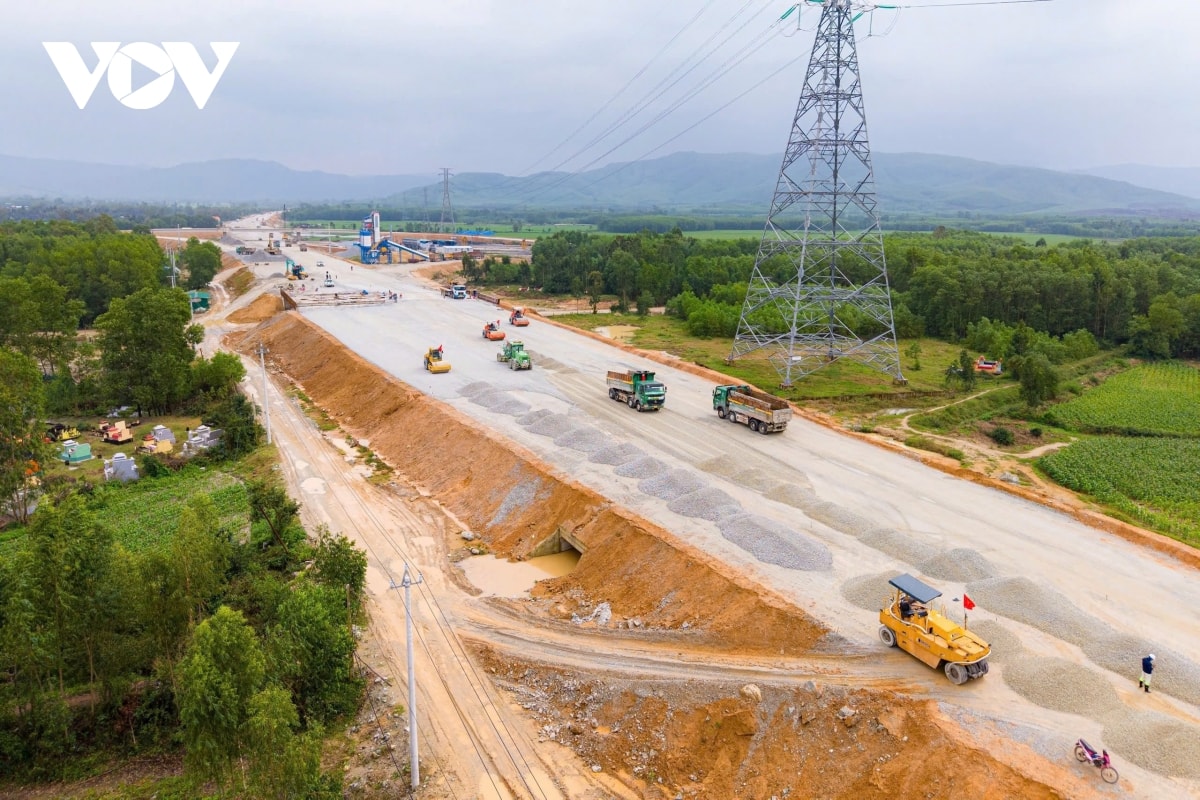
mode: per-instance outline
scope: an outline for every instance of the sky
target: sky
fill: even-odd
[[[44,0],[7,6],[0,34],[0,154],[150,166],[228,158],[275,160],[292,168],[362,175],[487,172],[521,175],[548,169],[572,171],[679,151],[775,153],[784,150],[821,7],[808,4],[779,23],[790,3],[771,0],[360,0],[349,3],[243,0]],[[875,151],[948,154],[1002,163],[1070,170],[1125,163],[1200,166],[1200,108],[1193,85],[1200,72],[1200,50],[1191,43],[1200,22],[1200,5],[1172,0],[1051,0],[1019,4],[873,11],[858,20],[856,34],[871,145]],[[209,70],[218,62],[209,42],[239,43],[203,109],[198,109],[175,68],[174,88],[158,106],[141,110],[124,106],[109,87],[119,55],[81,111],[42,42],[71,42],[89,71],[99,63],[90,42],[192,42]],[[133,66],[133,90],[157,75],[147,67]],[[950,0],[913,0],[914,7]]]

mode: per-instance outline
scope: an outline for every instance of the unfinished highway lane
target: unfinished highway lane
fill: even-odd
[[[1030,653],[1086,666],[1124,695],[1137,663],[1123,664],[1128,651],[1148,642],[1163,661],[1164,649],[1175,655],[1178,691],[1168,688],[1167,667],[1154,709],[1190,727],[1200,718],[1196,695],[1186,689],[1200,660],[1200,625],[1193,614],[1200,597],[1195,571],[1038,505],[946,475],[904,457],[796,418],[783,434],[763,436],[716,418],[709,400],[712,384],[691,374],[660,365],[537,320],[522,330],[501,323],[508,336],[522,338],[533,357],[533,371],[512,372],[494,358],[500,346],[481,337],[484,322],[505,317],[496,307],[477,300],[446,300],[394,268],[355,271],[353,278],[369,290],[391,288],[404,294],[401,303],[362,309],[312,309],[303,313],[372,363],[526,447],[558,469],[786,595],[861,648],[875,648],[876,614],[847,605],[848,589],[900,571],[931,575],[948,600],[967,590],[980,605],[971,621],[995,621],[1012,632]],[[995,676],[963,688],[963,703],[978,710],[1011,709],[1009,717],[1068,735],[1073,729],[1099,736],[1113,723],[1100,713],[1067,716],[1032,703]],[[604,379],[606,370],[632,367],[654,369],[669,389],[664,411],[640,414],[608,399]],[[423,370],[421,356],[428,347],[442,345],[452,372],[434,376]],[[881,658],[903,658],[880,649]]]

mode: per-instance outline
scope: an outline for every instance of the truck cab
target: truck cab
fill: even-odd
[[[467,290],[465,285],[459,284],[451,286],[451,297],[454,299],[465,299],[467,296]]]

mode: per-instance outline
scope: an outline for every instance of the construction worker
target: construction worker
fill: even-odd
[[[1150,693],[1150,684],[1155,660],[1155,656],[1152,652],[1142,659],[1142,674],[1139,680],[1139,687],[1144,689],[1145,693]]]

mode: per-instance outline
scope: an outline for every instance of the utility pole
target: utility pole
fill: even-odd
[[[449,168],[442,168],[443,184],[443,196],[441,218],[439,226],[439,232],[445,232],[454,233],[454,224],[453,215],[450,198],[450,172]]]
[[[265,354],[269,351],[260,340],[257,352],[260,356],[260,363],[262,367],[263,381],[263,397],[262,404],[263,408],[267,441],[268,445],[272,444],[272,438],[269,411],[269,405],[268,394],[269,388],[267,372],[265,366]]]
[[[419,584],[424,581],[419,572],[415,581],[411,580],[408,563],[405,564],[401,585],[404,589],[406,620],[407,659],[408,681],[409,725],[411,789],[418,790],[420,781],[419,772],[416,695],[416,680],[414,664],[413,624],[412,620],[411,587],[414,583]]]
[[[798,104],[731,353],[726,362],[766,349],[784,387],[837,359],[848,358],[891,375],[896,383],[903,383],[877,203],[853,25],[864,9],[857,0],[825,0]],[[780,256],[792,265],[790,277],[776,283],[771,265]]]

